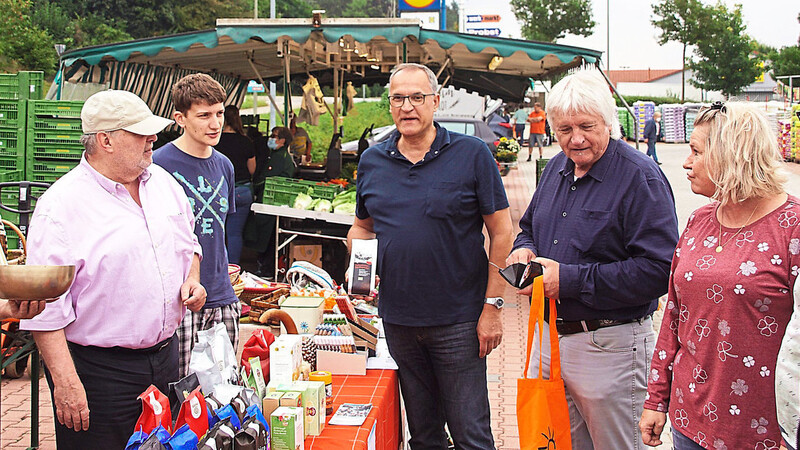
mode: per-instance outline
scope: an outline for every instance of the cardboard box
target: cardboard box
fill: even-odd
[[[294,243],[294,242],[290,244],[289,257],[290,265],[297,260],[310,262],[312,264],[318,267],[322,267],[322,244],[312,244]]]
[[[270,346],[270,384],[284,382],[289,383],[296,381],[300,378],[300,365],[302,361],[302,337],[299,335],[281,334]]]
[[[307,435],[317,436],[321,434],[325,424],[326,399],[325,388],[325,383],[318,381],[298,381],[293,383],[295,390],[302,391],[302,399],[305,410],[305,430]]]
[[[297,329],[299,334],[313,334],[317,326],[322,323],[324,307],[324,299],[321,297],[306,297],[293,296],[285,298],[279,305],[281,310],[286,312],[293,320]],[[281,331],[282,335],[286,333],[285,327],[281,323]]]
[[[302,408],[290,407],[279,407],[270,415],[270,432],[271,448],[274,450],[305,450],[304,441],[304,421]]]
[[[288,392],[284,392],[280,399],[280,406],[297,407],[302,407],[302,402],[301,393],[296,391],[290,391]]]
[[[280,399],[284,392],[271,392],[267,393],[262,402],[262,412],[265,417],[269,417],[273,411],[280,407]]]
[[[357,353],[346,353],[317,350],[317,367],[318,371],[327,371],[339,375],[366,375],[366,363],[367,357],[366,353],[361,352]]]

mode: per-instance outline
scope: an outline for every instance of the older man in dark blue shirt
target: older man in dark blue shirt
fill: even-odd
[[[520,222],[521,229],[507,262],[527,262],[534,258],[544,266],[545,295],[559,300],[557,324],[562,368],[570,413],[573,448],[621,449],[641,447],[641,438],[637,423],[642,411],[654,341],[651,314],[657,307],[657,298],[667,292],[671,258],[678,239],[677,220],[672,192],[667,179],[654,162],[619,139],[619,129],[614,102],[602,78],[591,71],[582,71],[565,78],[552,89],[547,102],[547,115],[563,152],[549,162],[527,210]],[[533,373],[538,373],[538,366],[530,368]],[[549,345],[544,344],[545,353],[549,353]],[[521,294],[531,293],[528,287]]]
[[[444,427],[446,421],[457,449],[482,450],[494,448],[490,417],[485,357],[500,344],[502,336],[501,308],[504,283],[496,270],[489,270],[488,260],[500,265],[510,250],[513,238],[509,207],[502,181],[491,153],[484,142],[474,137],[448,131],[434,123],[433,116],[439,102],[435,75],[427,67],[416,64],[401,64],[394,69],[390,78],[389,100],[397,131],[390,139],[366,150],[359,163],[356,217],[347,239],[378,238],[378,269],[381,279],[379,312],[383,320],[389,351],[397,363],[411,437],[411,449],[447,449]],[[482,231],[485,224],[489,238],[489,253],[487,258]]]

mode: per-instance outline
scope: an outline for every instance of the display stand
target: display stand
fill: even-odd
[[[278,265],[279,253],[295,239],[299,236],[303,236],[323,239],[336,240],[346,242],[347,238],[342,236],[336,236],[320,232],[316,233],[291,229],[289,224],[282,226],[281,219],[290,219],[313,220],[350,227],[353,223],[354,219],[353,215],[340,214],[296,209],[286,206],[277,206],[258,203],[253,203],[250,208],[254,213],[271,215],[276,217],[275,232],[275,251],[274,260],[275,266],[274,280],[278,282]],[[290,235],[284,242],[280,242],[280,238],[281,234]]]

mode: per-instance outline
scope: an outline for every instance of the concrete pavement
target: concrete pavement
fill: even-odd
[[[504,329],[503,343],[488,356],[488,379],[493,431],[498,449],[506,450],[519,449],[519,444],[515,411],[516,379],[521,376],[524,362],[526,331],[529,308],[527,299],[518,297],[509,286],[504,294],[507,301],[503,315]],[[18,380],[2,380],[2,396],[0,400],[0,448],[14,450],[27,448],[30,441],[30,379],[27,373]],[[689,151],[688,144],[659,144],[657,149],[659,158],[664,163],[661,167],[671,183],[675,196],[680,228],[684,227],[692,211],[709,201],[692,193],[681,166]],[[535,186],[535,162],[525,162],[527,147],[521,155],[522,162],[504,178],[511,206],[512,218],[516,224],[525,211]],[[49,391],[43,378],[39,383],[40,399],[40,448],[44,450],[55,449],[53,430],[53,417]],[[786,163],[791,176],[787,189],[789,193],[800,197],[800,164]],[[546,148],[544,156],[548,159],[561,150],[555,144]],[[667,436],[662,449],[672,448]]]

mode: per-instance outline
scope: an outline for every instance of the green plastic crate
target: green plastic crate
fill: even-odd
[[[25,72],[19,72],[19,77],[20,99],[41,100],[44,96],[43,87],[44,77],[44,73],[40,71],[27,71]]]
[[[37,130],[80,131],[82,130],[81,125],[81,120],[78,118],[65,118],[41,116],[35,116],[33,123],[29,121],[27,126],[31,127],[33,124],[33,128]]]
[[[74,130],[68,129],[60,130],[54,129],[50,130],[32,129],[28,129],[28,146],[40,144],[76,144],[80,145],[80,139],[83,133],[79,130]]]
[[[23,170],[25,162],[24,155],[19,155],[16,157],[6,157],[0,156],[0,173]]]
[[[43,86],[44,76],[43,72],[33,71],[35,72],[20,72],[16,74],[0,74],[0,99],[13,100],[35,99],[37,100],[43,98]]]
[[[9,157],[14,158],[18,157],[21,153],[24,154],[24,147],[20,145],[20,136],[21,138],[20,130],[12,128],[0,128],[0,157]]]
[[[315,199],[322,199],[331,200],[341,191],[341,187],[324,185],[311,181],[294,179],[279,177],[268,177],[265,181],[263,200],[264,203],[274,205],[293,205],[295,199],[299,193],[308,193],[310,187],[312,190],[311,197]]]
[[[29,145],[28,158],[45,159],[54,159],[59,160],[63,159],[70,160],[80,160],[84,150],[84,147],[80,144],[38,144],[34,143],[31,147]]]
[[[0,74],[0,98],[10,100],[17,100],[19,97],[19,78],[17,74]]]
[[[0,183],[21,181],[23,180],[24,172],[20,170],[16,170],[12,171],[6,171],[0,172]]]
[[[8,127],[19,128],[25,126],[25,101],[15,100],[0,100],[0,127]]]
[[[65,118],[65,117],[80,118],[80,113],[83,106],[84,102],[80,101],[67,101],[45,100],[32,100],[28,102],[28,113],[29,117],[43,116],[47,116]]]
[[[67,161],[47,161],[35,160],[28,166],[30,167],[29,174],[27,178],[30,181],[45,182],[52,183],[68,172],[77,165],[77,162]]]

